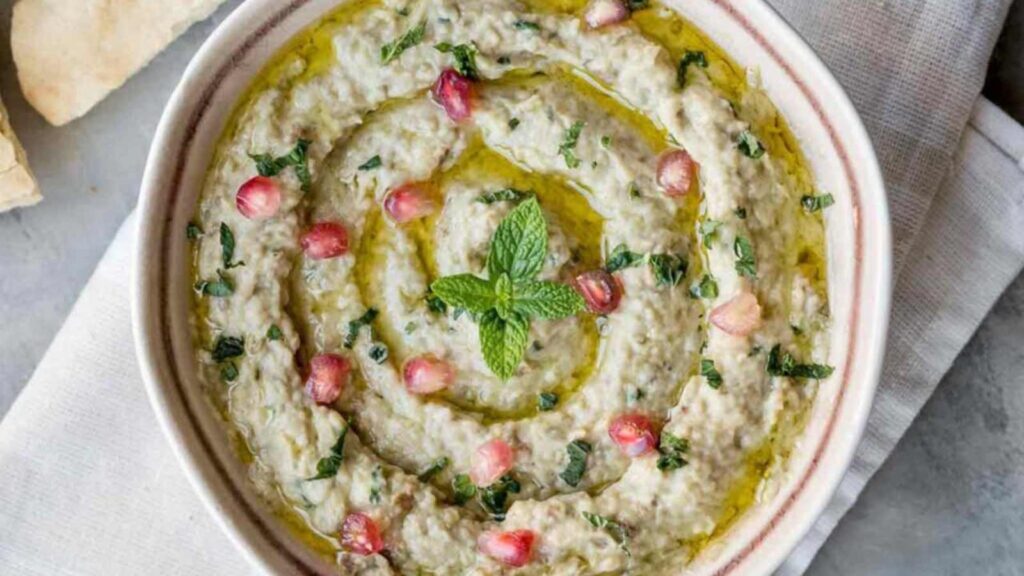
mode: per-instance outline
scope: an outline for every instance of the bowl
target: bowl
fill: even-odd
[[[702,575],[768,575],[781,563],[821,514],[841,479],[861,438],[883,362],[891,295],[891,244],[887,201],[878,163],[861,120],[840,85],[804,41],[765,3],[752,0],[666,0],[662,3],[680,12],[745,67],[759,71],[761,83],[801,143],[818,188],[833,193],[837,204],[826,213],[829,294],[833,318],[829,363],[836,367],[835,375],[821,384],[805,430],[781,474],[722,538],[714,539],[682,573]],[[279,574],[329,574],[337,570],[302,544],[256,495],[221,423],[197,382],[188,317],[191,285],[185,234],[212,154],[236,102],[263,65],[294,35],[340,4],[339,0],[247,0],[212,34],[191,62],[165,110],[152,145],[142,187],[132,287],[134,335],[142,373],[154,411],[189,478],[209,510],[244,555],[267,572]]]

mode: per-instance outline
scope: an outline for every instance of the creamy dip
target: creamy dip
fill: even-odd
[[[782,468],[827,365],[828,321],[821,214],[832,197],[812,189],[796,144],[767,99],[724,54],[668,8],[648,2],[460,0],[351,1],[284,49],[239,105],[211,165],[189,235],[194,251],[196,348],[201,381],[244,450],[254,485],[306,541],[337,563],[341,573],[390,574],[587,574],[676,572],[756,498],[759,486]],[[445,288],[451,277],[486,293],[469,295],[453,296]],[[506,266],[495,264],[510,245]]]

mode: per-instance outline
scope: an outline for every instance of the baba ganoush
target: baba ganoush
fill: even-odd
[[[193,253],[193,325],[199,378],[237,445],[255,487],[297,535],[348,574],[594,574],[678,572],[766,490],[794,448],[819,381],[833,372],[826,363],[829,329],[822,213],[833,197],[814,188],[795,141],[755,79],[668,7],[646,0],[360,0],[348,2],[289,44],[254,82],[224,131],[187,233]]]

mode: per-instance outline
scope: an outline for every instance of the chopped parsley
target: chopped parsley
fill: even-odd
[[[491,515],[493,520],[500,522],[505,519],[509,504],[509,495],[519,493],[521,489],[520,483],[509,474],[506,474],[493,484],[487,487],[479,489],[481,506]]]
[[[657,464],[657,468],[662,471],[669,471],[678,469],[686,466],[689,462],[684,458],[690,448],[688,440],[676,436],[668,432],[663,431],[660,437],[658,450],[660,455]]]
[[[496,60],[498,64],[503,65],[508,65],[512,62],[511,61],[510,57],[506,56],[499,56]]]
[[[585,123],[581,121],[576,121],[566,130],[562,142],[559,147],[559,154],[562,155],[568,168],[575,169],[580,165],[580,161],[575,153],[579,138]]]
[[[425,298],[428,310],[434,313],[444,315],[447,311],[447,305],[443,300],[432,293],[428,293]]]
[[[227,362],[222,365],[220,371],[221,378],[226,382],[231,382],[237,379],[238,375],[238,369],[234,362]]]
[[[191,221],[186,225],[186,236],[188,240],[193,241],[198,239],[202,234],[202,230],[195,222]]]
[[[678,66],[677,73],[677,83],[680,88],[685,87],[687,80],[687,76],[690,66],[694,64],[702,68],[708,68],[708,62],[704,51],[691,51],[689,50],[685,52]]]
[[[418,480],[422,482],[426,482],[441,472],[450,464],[450,460],[446,457],[440,457],[433,462],[429,467],[417,476]]]
[[[566,448],[569,459],[568,463],[564,470],[560,473],[560,477],[571,487],[576,487],[580,482],[586,470],[588,456],[592,450],[591,446],[588,442],[578,439],[569,443]]]
[[[230,278],[226,276],[222,270],[217,270],[218,280],[214,281],[200,281],[195,285],[195,289],[204,295],[216,297],[225,297],[233,294],[234,286]]]
[[[609,273],[613,273],[628,268],[637,266],[641,264],[644,258],[643,254],[630,251],[624,243],[615,247],[606,261],[605,268]]]
[[[308,151],[311,141],[304,139],[299,139],[295,147],[287,154],[276,158],[269,154],[249,154],[250,158],[256,162],[257,170],[260,176],[271,177],[278,175],[286,168],[293,167],[296,175],[300,182],[302,192],[309,192],[311,184],[311,177],[308,166]]]
[[[449,43],[440,43],[435,45],[435,49],[443,53],[450,53],[453,57],[455,61],[454,69],[462,76],[470,80],[475,80],[479,79],[479,74],[476,65],[475,59],[477,52],[475,45],[471,44],[461,44],[453,45]]]
[[[225,269],[228,270],[235,267],[244,266],[244,262],[232,262],[236,245],[235,238],[230,228],[225,223],[221,223],[220,228],[220,242],[222,250],[222,258]]]
[[[376,169],[382,167],[382,160],[379,155],[375,155],[357,168],[360,171],[368,171]]]
[[[825,194],[821,195],[804,195],[801,199],[801,203],[803,207],[808,213],[812,213],[820,211],[833,205],[834,203],[834,197],[830,194]]]
[[[598,529],[605,530],[627,555],[632,556],[628,547],[629,535],[626,527],[620,523],[608,517],[584,511],[581,511],[581,515],[594,527]]]
[[[710,219],[706,219],[699,225],[699,232],[704,246],[709,247],[713,241],[717,238],[717,231],[722,227],[722,222]]]
[[[820,364],[805,364],[797,363],[794,357],[787,352],[783,353],[780,345],[775,345],[769,353],[766,370],[769,375],[795,378],[800,379],[825,379],[835,371],[832,366]]]
[[[320,459],[316,466],[317,474],[306,480],[311,481],[326,479],[334,477],[337,473],[343,460],[343,453],[348,427],[347,422],[340,432],[337,440],[330,450],[330,454]]]
[[[626,0],[627,8],[632,12],[648,8],[650,4],[649,5],[649,0]]]
[[[742,207],[737,207],[734,211],[734,213],[738,219],[746,219],[747,215],[747,211],[746,208]]]
[[[381,59],[383,64],[388,64],[399,57],[405,51],[421,43],[425,35],[426,27],[426,22],[422,22],[417,26],[409,30],[396,40],[386,44],[381,47]]]
[[[452,488],[454,496],[454,500],[455,504],[460,505],[464,504],[472,499],[477,494],[477,488],[472,482],[467,474],[457,474],[452,481]]]
[[[369,357],[378,364],[383,364],[387,359],[389,355],[389,348],[384,344],[380,342],[374,342],[368,352]]]
[[[241,338],[221,335],[216,340],[211,354],[214,361],[219,363],[232,358],[238,357],[243,355],[245,351],[244,346],[244,340]]]
[[[383,468],[378,464],[371,473],[371,487],[369,497],[371,504],[378,505],[382,502],[382,492],[385,482],[383,475]]]
[[[537,23],[525,20],[517,20],[513,23],[513,27],[517,30],[527,30],[536,32],[540,32],[540,27]]]
[[[690,290],[691,295],[695,298],[712,299],[717,298],[719,291],[717,283],[712,276],[708,274],[704,274],[699,282],[694,282]]]
[[[538,409],[543,412],[550,411],[556,407],[559,401],[559,397],[557,394],[550,392],[544,392],[538,395]]]
[[[518,202],[526,198],[533,196],[533,192],[529,191],[524,191],[509,187],[499,190],[482,194],[475,201],[488,205],[500,202]]]
[[[610,136],[606,135],[601,137],[600,143],[602,147],[606,149],[610,148],[612,142],[612,138]]]
[[[508,122],[509,129],[513,131],[516,130],[521,123],[521,121],[517,118],[513,117]]]
[[[635,181],[631,181],[628,191],[630,198],[635,199],[641,197],[641,191],[639,187]]]
[[[652,254],[649,258],[650,265],[658,286],[666,286],[673,287],[679,284],[685,276],[688,266],[687,260],[681,256],[669,254]]]
[[[759,159],[765,154],[765,148],[755,135],[749,130],[745,130],[738,136],[737,146],[740,152],[751,159]]]
[[[371,307],[367,309],[365,313],[359,318],[348,323],[348,330],[344,342],[344,347],[351,349],[355,344],[360,329],[365,326],[371,326],[379,313],[376,309]]]
[[[278,325],[274,324],[269,327],[266,334],[267,339],[271,341],[276,341],[282,339],[283,335],[282,331]]]
[[[734,253],[736,257],[735,266],[736,271],[742,276],[750,278],[756,278],[756,260],[755,253],[751,244],[745,237],[739,236],[735,238],[734,247]]]
[[[709,386],[713,389],[718,389],[723,382],[723,378],[716,368],[713,360],[705,358],[701,360],[700,369],[700,373],[706,380]]]

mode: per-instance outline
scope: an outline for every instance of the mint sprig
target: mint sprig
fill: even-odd
[[[478,318],[481,349],[485,362],[495,375],[505,380],[512,376],[522,360],[528,343],[528,335],[531,319],[560,319],[580,312],[586,307],[583,298],[566,284],[536,280],[547,254],[547,230],[546,223],[536,198],[529,198],[513,209],[499,225],[493,236],[487,260],[487,280],[468,273],[443,277],[431,283],[431,293],[450,307],[465,309]]]

